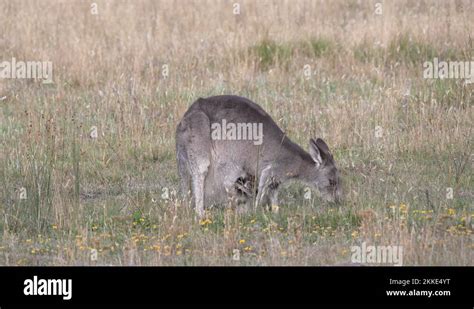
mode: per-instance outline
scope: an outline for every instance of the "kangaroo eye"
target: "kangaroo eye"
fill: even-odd
[[[329,180],[330,187],[331,186],[336,186],[337,182],[334,180]]]

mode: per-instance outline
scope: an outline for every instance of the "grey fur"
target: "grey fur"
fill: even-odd
[[[236,96],[224,95],[205,98],[200,98],[192,104],[178,125],[176,132],[176,152],[182,193],[192,193],[196,210],[199,216],[203,215],[205,206],[218,203],[224,203],[236,193],[248,195],[247,189],[242,188],[252,183],[246,179],[254,179],[258,184],[256,201],[258,205],[278,204],[278,189],[282,183],[292,180],[298,180],[318,188],[323,198],[329,201],[338,201],[342,195],[339,174],[332,156],[327,145],[322,139],[310,140],[309,153],[290,140],[267,113],[258,105],[248,99]],[[211,135],[211,125],[223,119],[236,123],[263,123],[263,144],[257,145],[249,140],[212,140]]]

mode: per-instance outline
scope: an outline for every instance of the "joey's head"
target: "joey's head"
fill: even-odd
[[[310,139],[309,153],[314,163],[313,167],[308,173],[308,181],[319,190],[323,199],[329,202],[339,202],[342,197],[342,192],[340,176],[333,157],[329,150],[329,148],[325,142],[322,139],[318,138],[316,140]]]

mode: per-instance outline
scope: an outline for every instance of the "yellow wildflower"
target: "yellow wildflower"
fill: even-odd
[[[403,204],[400,204],[399,208],[400,212],[405,213],[406,213],[408,209],[407,205],[402,203]]]
[[[204,219],[206,220],[202,220],[198,223],[202,226],[204,226],[212,223],[213,222],[209,219]]]

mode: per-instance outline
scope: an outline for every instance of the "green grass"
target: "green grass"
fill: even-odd
[[[317,58],[325,56],[334,51],[336,48],[334,44],[331,40],[324,38],[312,38],[307,42],[301,43],[302,48],[308,56]]]
[[[324,38],[312,38],[307,41],[293,41],[282,43],[267,39],[262,40],[257,44],[249,48],[249,54],[256,59],[258,66],[261,70],[266,71],[275,66],[288,70],[291,62],[299,54],[314,59],[328,56],[332,52],[336,50],[336,44],[331,40]]]
[[[194,4],[171,11],[146,9],[156,3],[117,2],[113,10],[101,10],[100,22],[107,21],[107,31],[95,31],[97,18],[72,18],[80,8],[74,6],[48,12],[65,28],[51,32],[48,19],[27,19],[20,23],[11,17],[0,18],[9,47],[3,54],[26,57],[51,57],[57,79],[53,86],[22,80],[0,80],[0,120],[0,265],[350,265],[350,246],[365,243],[404,246],[404,265],[472,265],[473,199],[472,147],[473,91],[463,80],[423,80],[422,63],[433,59],[471,60],[472,47],[459,29],[469,29],[471,22],[453,11],[449,18],[452,30],[438,28],[440,20],[418,8],[420,16],[431,18],[429,39],[421,35],[418,21],[405,20],[400,13],[414,9],[410,4],[384,3],[384,14],[395,14],[386,19],[385,40],[369,31],[381,25],[367,15],[372,6],[353,1],[347,4],[327,3],[321,7],[324,16],[309,14],[300,20],[302,5],[291,3],[291,8],[281,8],[281,16],[289,16],[290,23],[262,20],[258,12],[280,10],[280,4],[264,5],[254,12],[249,6],[242,19],[210,18],[206,5]],[[259,103],[285,131],[290,138],[306,149],[310,137],[324,137],[332,151],[343,179],[345,201],[335,208],[322,201],[313,189],[308,199],[306,185],[294,183],[282,189],[278,211],[211,208],[202,220],[197,219],[188,199],[177,198],[178,184],[174,136],[177,123],[191,103],[199,97],[235,93]],[[20,8],[29,16],[43,12],[40,4]],[[339,13],[353,17],[354,26],[349,33]],[[169,64],[170,74],[165,80],[159,71],[163,63]],[[98,139],[92,139],[89,135],[92,125],[98,128]],[[303,75],[304,65],[310,65],[314,74],[308,77]],[[31,55],[24,47],[34,41],[38,43]],[[373,133],[378,125],[384,130],[380,138]],[[20,199],[20,188],[26,188],[27,199]],[[155,26],[156,19],[160,24],[157,33],[147,31]],[[98,250],[98,261],[90,260],[93,251]],[[453,188],[453,199],[447,198],[447,188]],[[142,12],[158,12],[159,18],[152,17]],[[398,29],[398,21],[408,23],[404,29]],[[58,47],[48,42],[62,42]],[[233,258],[236,249],[240,259]]]
[[[287,65],[291,58],[293,54],[293,50],[290,45],[282,44],[276,42],[271,40],[266,39],[262,41],[256,45],[250,48],[250,54],[255,55],[258,65],[261,70],[267,70],[273,66],[277,64],[283,67]]]

